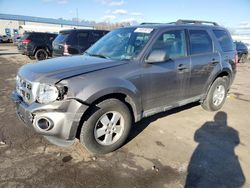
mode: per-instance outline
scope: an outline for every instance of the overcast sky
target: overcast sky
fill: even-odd
[[[52,18],[58,18],[71,19],[76,16],[76,8],[78,11],[79,19],[91,20],[99,22],[103,21],[116,22],[126,21],[149,22],[169,22],[174,21],[180,18],[185,19],[211,20],[228,27],[241,27],[250,28],[250,0],[212,0],[208,1],[198,0],[0,0],[0,13],[15,14]]]

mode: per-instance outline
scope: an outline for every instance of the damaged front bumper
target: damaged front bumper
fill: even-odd
[[[40,104],[35,102],[29,105],[25,103],[17,93],[16,91],[13,91],[11,96],[16,106],[17,115],[24,123],[27,127],[31,127],[38,133],[46,137],[52,143],[60,146],[64,146],[71,145],[74,141],[76,134],[81,118],[84,113],[88,108],[88,105],[82,103],[74,99],[67,99],[60,101],[56,101],[52,103],[46,104]]]

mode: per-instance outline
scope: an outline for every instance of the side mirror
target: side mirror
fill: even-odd
[[[154,50],[152,51],[151,51],[149,55],[145,61],[147,63],[155,63],[164,62],[170,59],[165,50]]]

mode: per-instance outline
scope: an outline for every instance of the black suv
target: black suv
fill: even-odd
[[[237,52],[238,56],[238,59],[239,63],[245,63],[247,61],[248,57],[248,50],[247,45],[242,42],[236,42],[238,41],[234,42]]]
[[[53,57],[56,57],[66,55],[72,55],[81,54],[93,44],[103,36],[108,33],[108,31],[102,30],[96,30],[76,29],[72,29],[70,30],[64,30],[59,32],[59,34],[53,42]]]
[[[113,30],[97,42],[82,55],[51,59],[35,64],[24,65],[18,72],[15,91],[12,96],[17,106],[17,113],[22,120],[37,132],[43,135],[54,144],[66,146],[72,144],[76,138],[80,138],[80,142],[89,150],[95,153],[105,153],[110,152],[120,147],[126,141],[133,124],[148,116],[190,103],[199,101],[205,110],[214,111],[219,110],[223,105],[226,99],[227,93],[234,79],[236,71],[236,52],[229,32],[215,23],[196,21],[189,21],[181,20],[174,23],[166,24],[147,24]]]
[[[20,53],[21,53],[28,56],[32,59],[34,58],[38,60],[42,60],[46,59],[50,56],[52,56],[52,43],[55,38],[56,38],[57,34],[50,33],[34,32],[26,32],[21,38],[19,42],[17,47]]]

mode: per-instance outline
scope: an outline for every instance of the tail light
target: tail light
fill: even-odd
[[[64,44],[64,51],[63,55],[70,55],[68,49],[70,46],[71,45]]]
[[[22,43],[30,43],[32,41],[28,39],[24,39],[23,38]]]

